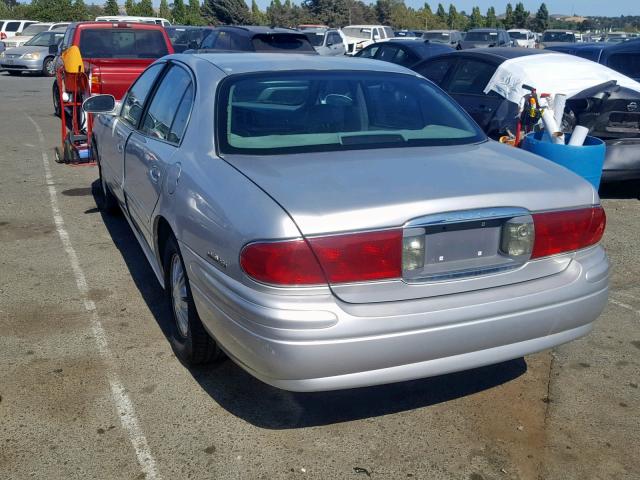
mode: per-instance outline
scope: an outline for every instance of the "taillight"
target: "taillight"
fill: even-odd
[[[5,32],[0,32],[0,40],[3,40],[7,38],[7,36]]]
[[[90,88],[91,94],[101,94],[101,83],[100,72],[97,67],[92,67],[89,73],[90,83]]]
[[[397,230],[369,232],[309,238],[308,240],[293,240],[270,242],[258,242],[247,245],[241,252],[240,261],[243,270],[252,278],[261,282],[278,285],[304,285],[369,281],[401,277],[402,251],[402,230]]]
[[[565,252],[577,250],[596,244],[601,240],[606,226],[606,217],[603,207],[596,207],[573,210],[533,214],[535,237],[531,258],[538,258]]]

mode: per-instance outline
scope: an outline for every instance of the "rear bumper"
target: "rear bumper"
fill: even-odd
[[[605,182],[625,180],[635,180],[640,179],[640,139],[630,139],[627,141],[607,142],[606,147],[606,155],[603,170],[602,181]]]
[[[427,299],[396,302],[400,315],[386,303],[384,311],[373,304],[362,305],[346,304],[329,295],[278,299],[277,307],[260,304],[261,297],[248,298],[225,282],[220,274],[192,252],[185,254],[196,306],[205,326],[232,359],[254,376],[271,385],[292,391],[313,391],[349,388],[395,382],[448,373],[500,362],[552,347],[587,334],[606,304],[608,293],[609,262],[602,248],[596,247],[577,254],[566,271],[545,278],[508,286]]]

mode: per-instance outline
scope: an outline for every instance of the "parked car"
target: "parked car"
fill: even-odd
[[[536,39],[534,34],[530,30],[524,29],[511,29],[507,31],[515,47],[530,48],[536,48]]]
[[[63,34],[69,24],[68,22],[50,23],[35,23],[30,25],[19,34],[14,36],[9,39],[5,40],[6,48],[13,48],[18,47],[24,44],[39,33],[47,31],[56,30],[62,31]]]
[[[373,43],[390,39],[395,37],[394,31],[391,27],[379,25],[351,25],[341,29],[344,40],[347,50],[346,55],[354,55],[360,50]]]
[[[236,51],[274,53],[292,53],[317,54],[315,50],[304,33],[291,29],[260,26],[223,26],[207,31],[197,50],[190,50],[188,53],[212,51]]]
[[[440,43],[448,45],[456,49],[462,49],[461,43],[463,39],[463,36],[461,32],[456,30],[430,30],[423,33],[422,38],[429,41],[433,43]]]
[[[213,27],[192,26],[174,25],[165,28],[174,49],[175,53],[181,53],[188,49],[197,49],[201,43],[204,37]]]
[[[395,29],[394,34],[396,38],[418,38],[422,37],[423,32],[419,31],[418,31],[403,29],[401,30],[396,30]]]
[[[340,30],[329,28],[306,28],[302,31],[307,37],[309,41],[318,54],[328,56],[345,55],[346,49]]]
[[[401,65],[410,68],[423,60],[434,56],[453,51],[452,48],[444,44],[436,43],[432,43],[428,40],[416,39],[398,39],[391,40],[370,45],[364,49],[360,51],[354,56],[360,58],[367,58],[385,61]]]
[[[19,75],[25,72],[40,73],[45,76],[51,76],[55,75],[55,67],[54,54],[50,53],[50,47],[58,45],[62,40],[64,36],[64,31],[54,31],[44,31],[34,36],[20,47],[10,48],[5,51],[0,53],[0,69],[7,71],[11,75]]]
[[[550,50],[574,55],[594,61],[626,75],[640,82],[640,39],[626,41],[620,44],[597,43],[557,45],[547,48]]]
[[[4,41],[8,38],[12,37],[19,34],[27,27],[32,24],[37,23],[36,21],[26,20],[0,19],[0,40]]]
[[[117,100],[122,97],[131,84],[146,67],[162,56],[174,53],[170,40],[164,28],[158,25],[142,23],[77,22],[69,25],[59,47],[58,54],[62,53],[72,46],[78,46],[83,60],[85,73],[91,76],[91,94],[105,93],[113,95]],[[55,115],[60,115],[60,93],[56,79],[52,87],[52,96]],[[56,70],[64,71],[60,54],[56,58]]]
[[[461,49],[466,49],[488,47],[510,47],[513,43],[508,33],[502,29],[482,28],[480,29],[473,29],[468,31],[461,43]]]
[[[125,15],[123,16],[118,15],[114,16],[99,16],[95,18],[95,22],[105,22],[114,23],[118,22],[133,23],[143,23],[161,25],[166,27],[171,26],[171,22],[165,18],[157,17],[131,16]]]
[[[5,48],[5,43],[1,41],[0,42],[0,53],[5,51],[6,47]]]
[[[577,39],[576,35],[573,31],[557,29],[551,29],[544,31],[540,43],[540,48],[545,48],[552,45],[568,43],[576,43]]]
[[[87,112],[106,112],[94,122],[92,156],[97,160],[104,210],[122,209],[161,285],[165,286],[173,317],[170,338],[178,357],[190,364],[214,360],[224,351],[243,368],[266,383],[293,391],[329,390],[410,380],[499,362],[552,347],[587,334],[607,302],[609,263],[600,242],[606,219],[594,187],[566,169],[521,150],[489,141],[471,118],[433,84],[409,70],[384,62],[304,55],[246,55],[211,54],[170,56],[159,60],[141,75],[116,110],[112,97],[98,96],[85,101]]]
[[[514,132],[520,104],[525,92],[522,83],[538,88],[540,93],[565,93],[568,97],[563,124],[563,130],[570,132],[576,124],[590,128],[590,134],[605,141],[607,147],[603,175],[603,182],[626,179],[640,179],[640,83],[613,70],[578,57],[538,49],[478,49],[470,51],[456,52],[431,58],[414,67],[415,71],[432,80],[452,96],[478,123],[489,136],[495,139],[509,131]]]
[[[625,42],[631,39],[630,35],[625,32],[608,32],[604,38],[604,42],[609,43],[617,44],[620,43]]]

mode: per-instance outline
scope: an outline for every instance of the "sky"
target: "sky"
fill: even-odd
[[[640,0],[549,0],[545,2],[550,13],[565,14],[570,15],[574,14],[588,16],[600,16],[640,15]],[[505,11],[507,0],[456,0],[452,1],[441,1],[447,10],[450,3],[454,3],[458,11],[464,10],[469,14],[473,6],[479,6],[484,14],[489,6],[494,6],[499,15]],[[523,0],[525,8],[535,13],[542,2],[541,0]],[[424,4],[424,0],[405,0],[406,5],[418,8]],[[271,0],[257,0],[258,5],[264,10]],[[432,0],[427,0],[434,12],[437,7],[439,1]],[[514,7],[518,0],[511,0]],[[372,1],[363,0],[367,3],[373,3]]]

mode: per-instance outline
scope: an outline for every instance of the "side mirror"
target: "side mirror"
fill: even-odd
[[[57,55],[58,53],[58,44],[53,43],[55,44],[50,44],[48,48],[48,53],[53,55]]]
[[[95,95],[88,98],[83,102],[82,107],[83,111],[90,113],[106,113],[113,112],[115,108],[116,102],[114,96],[105,94],[100,95]]]

